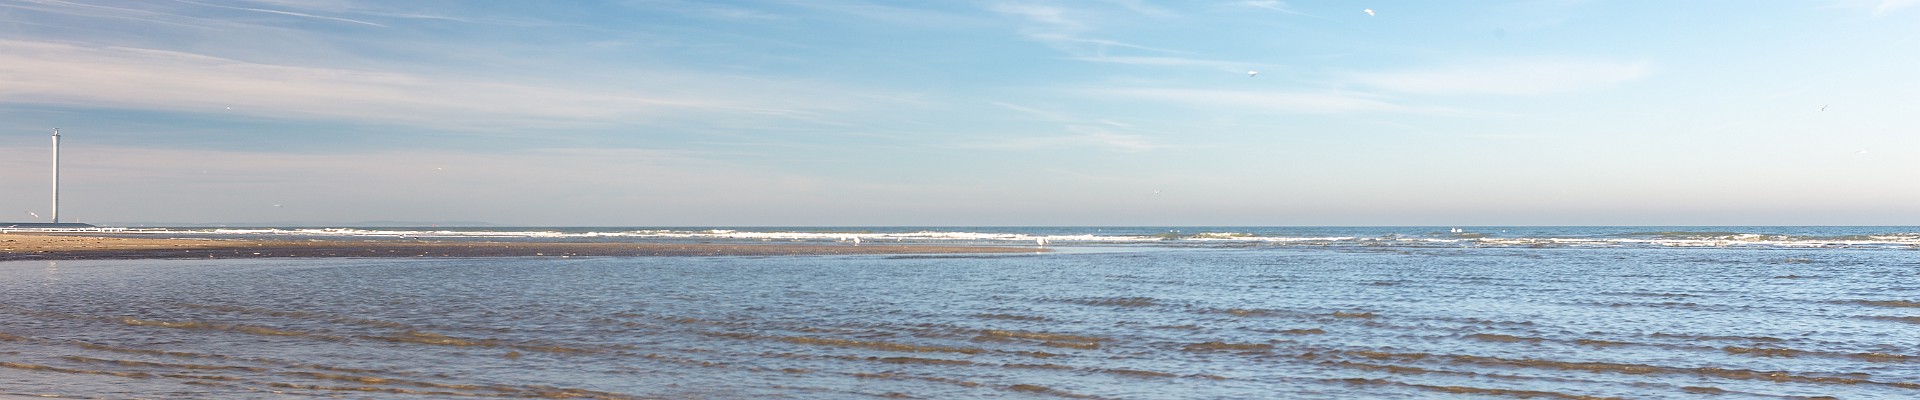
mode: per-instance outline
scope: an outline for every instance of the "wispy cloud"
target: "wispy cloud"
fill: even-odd
[[[8,4],[0,3],[0,7],[20,9],[46,13],[93,18],[100,18],[161,24],[177,28],[202,28],[194,22],[204,22],[193,18],[185,18],[175,14],[130,8],[95,5],[57,0],[20,0],[25,4]],[[14,19],[9,15],[0,13],[0,19]]]
[[[1080,22],[1067,18],[1065,9],[1051,6],[1028,4],[1001,4],[990,7],[993,11],[1009,15],[1018,16],[1033,22],[1052,25],[1064,28],[1078,29],[1084,27]]]
[[[1432,68],[1382,72],[1364,72],[1347,74],[1346,79],[1358,84],[1394,92],[1426,94],[1469,94],[1530,95],[1578,91],[1610,87],[1644,78],[1652,74],[1652,67],[1646,62],[1591,61],[1564,59],[1507,59],[1476,61]]]
[[[1250,67],[1256,67],[1261,64],[1255,63],[1176,57],[1125,56],[1088,56],[1084,57],[1072,57],[1073,60],[1090,62],[1140,66],[1202,67],[1212,69],[1231,71],[1237,71],[1244,70]]]
[[[1029,115],[1038,117],[1051,122],[1071,122],[1080,120],[1080,118],[1073,117],[1063,113],[1051,111],[1015,104],[1003,102],[994,102],[992,104],[997,106]]]
[[[265,64],[172,51],[116,47],[86,47],[53,43],[0,40],[0,102],[212,113],[234,113],[253,117],[346,119],[354,121],[444,127],[451,124],[501,127],[530,125],[630,122],[667,114],[698,111],[767,116],[811,115],[810,110],[767,106],[735,100],[755,97],[728,95],[720,88],[710,96],[682,93],[671,95],[634,91],[580,89],[376,71]],[[698,77],[661,77],[665,81]]]
[[[1910,8],[1916,5],[1920,5],[1920,0],[1827,0],[1825,5],[1817,8],[1832,9],[1859,10],[1868,12],[1871,16],[1876,18],[1885,16],[1904,9]]]
[[[1047,45],[1063,52],[1077,56],[1106,56],[1111,49],[1127,49],[1163,53],[1184,53],[1177,50],[1155,47],[1096,37],[1089,37],[1089,32],[1095,29],[1092,25],[1072,15],[1075,11],[1065,8],[1045,5],[1023,4],[1001,4],[990,7],[991,11],[1020,18],[1029,24],[1021,31],[1024,36]]]
[[[386,27],[386,25],[370,22],[350,19],[324,16],[302,13],[287,11],[255,8],[230,6],[197,2],[185,0],[173,0],[177,2],[212,7],[272,14],[333,21],[360,24],[381,27]]]
[[[781,4],[805,10],[822,11],[832,14],[852,16],[872,21],[901,25],[947,28],[958,27],[972,27],[980,25],[981,21],[975,17],[954,13],[937,11],[916,7],[892,5],[896,2],[829,1],[819,0],[780,0]],[[901,4],[916,4],[914,3],[897,3]]]
[[[1276,0],[1246,0],[1239,3],[1244,6],[1270,10],[1288,14],[1320,18],[1320,16],[1301,12],[1294,10],[1288,6],[1285,2]]]
[[[1876,16],[1881,16],[1896,10],[1910,7],[1920,3],[1920,0],[1882,0],[1874,8],[1872,13]]]
[[[1310,114],[1329,114],[1363,112],[1392,112],[1453,115],[1468,113],[1462,110],[1440,107],[1418,106],[1395,103],[1382,96],[1355,92],[1333,91],[1285,91],[1263,90],[1139,88],[1089,90],[1088,94],[1105,97],[1115,97],[1160,102],[1213,109],[1242,110],[1258,110],[1277,113]]]
[[[1164,53],[1184,53],[1178,50],[1148,46],[1113,40],[1081,37],[1076,35],[1057,33],[1029,33],[1028,37],[1064,48],[1071,49],[1073,53],[1091,53],[1101,55],[1106,54],[1108,49],[1119,48],[1141,50]]]
[[[1012,150],[1033,150],[1066,148],[1071,149],[1099,149],[1127,153],[1135,153],[1151,151],[1162,147],[1142,135],[1119,133],[1096,127],[1071,126],[1067,128],[1071,134],[1065,135],[1022,137],[971,144],[960,147]]]
[[[1036,136],[997,140],[971,144],[962,147],[1022,150],[1031,150],[1053,148],[1094,148],[1129,153],[1151,151],[1165,147],[1153,142],[1145,135],[1117,132],[1112,129],[1131,129],[1131,124],[1105,119],[1079,117],[1065,112],[1054,111],[1004,102],[993,102],[994,105],[1039,119],[1045,122],[1061,124],[1061,128],[1071,134],[1066,135]]]
[[[1145,1],[1141,0],[1106,0],[1109,2],[1139,14],[1147,16],[1160,18],[1176,16],[1176,13],[1167,9],[1149,4]]]
[[[370,16],[384,19],[405,20],[430,20],[512,27],[547,27],[562,26],[581,27],[581,24],[566,24],[532,18],[525,15],[500,15],[482,16],[453,14],[458,8],[431,5],[421,2],[368,2],[349,0],[244,0],[256,4],[263,4],[287,10],[297,10],[301,13],[318,15],[322,13],[337,15]]]
[[[629,0],[622,3],[628,6],[641,9],[694,14],[714,18],[738,20],[790,20],[794,17],[765,10],[760,10],[731,6],[712,2],[681,0]]]
[[[1099,128],[1080,128],[1075,130],[1078,135],[1072,138],[1087,144],[1116,151],[1133,153],[1151,151],[1162,147],[1141,135],[1117,133]]]

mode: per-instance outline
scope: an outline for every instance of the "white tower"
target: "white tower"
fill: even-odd
[[[59,147],[60,137],[58,129],[54,128],[52,136],[53,150],[52,197],[52,206],[51,217],[53,223],[59,223],[58,212],[59,182]]]

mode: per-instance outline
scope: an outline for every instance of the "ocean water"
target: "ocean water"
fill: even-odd
[[[151,235],[275,237],[425,237],[449,240],[563,240],[728,242],[929,243],[1040,247],[1053,251],[1032,254],[756,257],[0,261],[0,394],[108,398],[443,398],[476,397],[589,398],[1811,398],[1920,398],[1920,228],[1906,227],[914,228],[181,229]]]

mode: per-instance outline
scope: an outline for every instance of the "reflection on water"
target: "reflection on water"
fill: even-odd
[[[1464,395],[1513,398],[1778,397],[1910,398],[1920,395],[1920,268],[1907,250],[1620,248],[1260,248],[1154,249],[1012,257],[847,257],[384,260],[380,259],[0,262],[0,394],[99,397],[258,397],[286,394],[386,398],[510,397],[515,398],[942,398],[999,396],[1081,398],[1426,398]]]

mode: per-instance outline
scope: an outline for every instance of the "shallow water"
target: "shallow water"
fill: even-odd
[[[1896,248],[1256,246],[1087,248],[1035,255],[626,258],[195,260],[0,262],[0,395],[55,395],[81,397],[271,397],[298,395],[392,398],[495,397],[670,398],[1048,397],[1099,398],[1428,398],[1439,396],[1686,398],[1913,398],[1920,392],[1920,252]]]

